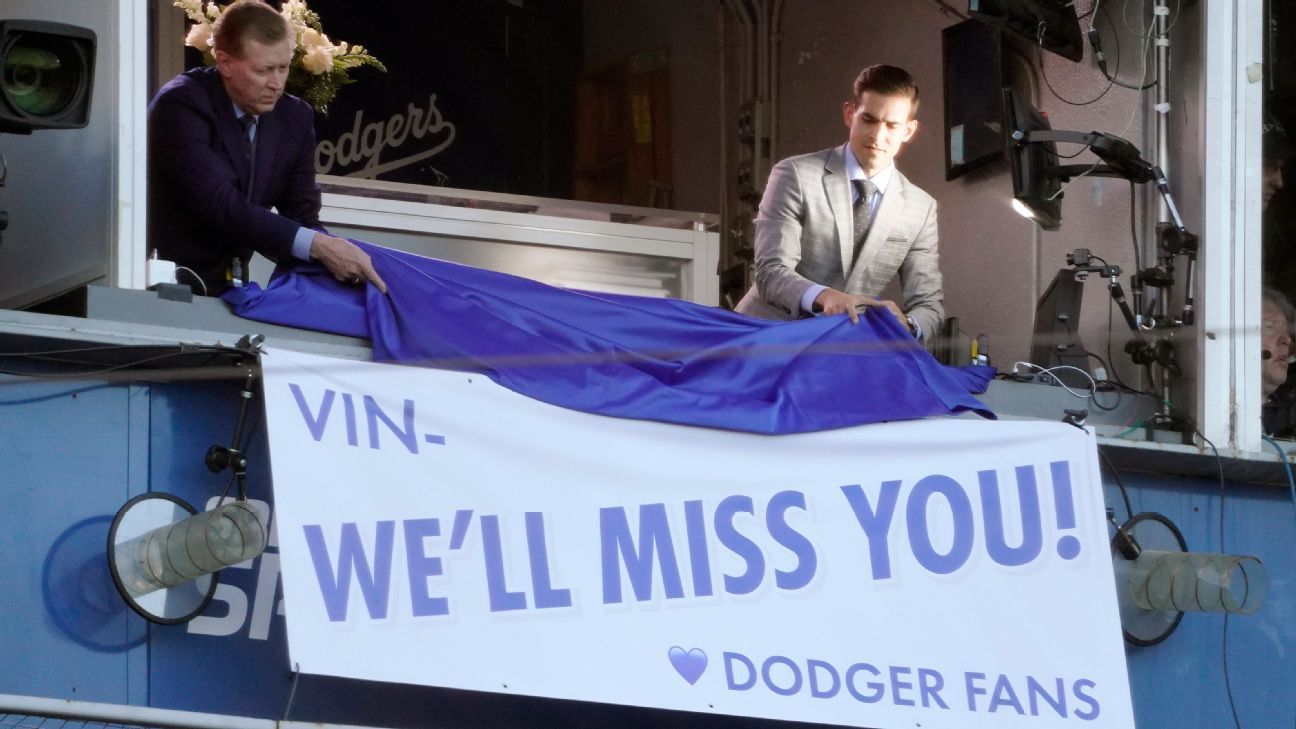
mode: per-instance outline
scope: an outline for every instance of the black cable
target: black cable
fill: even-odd
[[[1041,46],[1036,45],[1037,54],[1041,71],[1041,75],[1050,91],[1057,98],[1067,104],[1074,106],[1084,106],[1092,104],[1098,101],[1106,95],[1114,85],[1110,80],[1106,87],[1094,98],[1090,100],[1081,102],[1073,101],[1062,96],[1052,85],[1047,75]]]
[[[1216,446],[1198,430],[1194,432],[1211,448],[1216,458],[1219,477],[1220,498],[1219,515],[1219,554],[1225,554],[1225,511],[1226,489],[1222,459]],[[1228,638],[1229,614],[1225,612],[1222,636],[1222,663],[1224,682],[1235,726],[1240,729],[1240,722],[1231,686],[1228,664]]]
[[[1130,228],[1134,257],[1134,271],[1136,274],[1142,271],[1141,258],[1139,247],[1136,209],[1137,197],[1135,183],[1129,180],[1130,198]],[[1135,302],[1136,307],[1142,302]]]
[[[1090,400],[1097,409],[1107,412],[1115,411],[1120,405],[1122,397],[1119,389],[1113,389],[1103,390],[1096,387],[1090,395]],[[1098,392],[1115,392],[1116,396],[1116,402],[1110,406],[1106,406],[1099,402],[1097,395]]]
[[[99,345],[99,346],[49,350],[10,352],[0,352],[0,358],[31,358],[49,355],[76,354],[103,352],[109,351],[137,349],[139,345]],[[156,345],[146,345],[152,347]]]
[[[63,390],[58,392],[26,398],[14,400],[0,400],[0,406],[19,405],[25,405],[38,403],[69,396],[75,396],[84,393],[106,388],[111,385],[106,384],[100,384],[73,390]]]
[[[1113,326],[1112,326],[1114,311],[1114,300],[1108,297],[1109,311],[1107,333],[1107,355],[1109,360],[1113,362],[1115,361],[1112,355]],[[1129,392],[1136,394],[1140,394],[1149,395],[1155,397],[1155,394],[1139,390],[1128,385],[1121,379],[1116,369],[1112,367],[1109,372],[1112,381]]]
[[[31,372],[0,368],[0,373],[22,377],[22,380],[0,381],[0,386],[28,384],[32,382],[75,380],[93,378],[176,357],[206,354],[211,355],[204,363],[183,369],[189,374],[198,369],[208,367],[210,362],[222,355],[235,354],[235,350],[219,347],[180,345],[176,349],[160,354],[141,358],[101,368],[62,373],[44,372],[37,374]],[[108,347],[85,348],[64,350],[49,350],[42,352],[10,353],[1,353],[0,357],[14,356],[32,358],[47,354],[75,354],[107,351],[111,350],[126,351],[138,349],[154,350],[159,347],[155,345],[133,346],[116,345]],[[152,370],[153,379],[163,379],[164,372],[160,370]]]
[[[1108,412],[1116,410],[1120,405],[1123,398],[1120,389],[1115,387],[1108,378],[1101,381],[1095,380],[1095,386],[1093,391],[1089,397],[1094,406],[1100,410]],[[1103,405],[1097,398],[1097,392],[1116,392],[1116,402],[1110,406]],[[1097,360],[1104,372],[1111,372],[1105,360],[1097,354],[1089,351],[1085,351],[1087,356]],[[1106,388],[1102,388],[1105,384]]]
[[[61,380],[90,378],[131,368],[141,365],[160,361],[182,355],[192,353],[176,351],[135,360],[94,370],[89,370],[70,373],[44,373],[33,379],[54,381]]]
[[[1098,452],[1117,484],[1123,500],[1127,515],[1127,521],[1132,518],[1134,513],[1128,493],[1118,471],[1105,452],[1099,447]]]
[[[1112,74],[1108,74],[1105,63],[1099,63],[1099,69],[1108,80],[1122,87],[1127,89],[1140,91],[1155,87],[1159,81],[1155,80],[1137,86],[1120,81],[1116,78],[1119,74],[1121,63],[1121,57],[1119,33],[1112,33],[1115,43],[1115,69]],[[1106,6],[1102,6],[1102,10],[1110,27],[1116,29]],[[1147,67],[1146,58],[1144,58],[1144,79],[1147,75]],[[1148,37],[1141,34],[1137,37],[1146,39]],[[1147,50],[1142,55],[1146,56]],[[1091,24],[1091,29],[1095,27]]]
[[[1081,148],[1074,153],[1069,155],[1056,154],[1057,158],[1062,159],[1072,159],[1082,154],[1089,149],[1087,146],[1081,146]]]
[[[1107,412],[1112,412],[1119,408],[1123,399],[1123,395],[1120,389],[1114,386],[1108,381],[1105,380],[1101,382],[1097,382],[1093,391],[1089,397],[1093,405],[1100,410]],[[1110,406],[1104,405],[1099,401],[1097,395],[1100,392],[1108,392],[1115,393],[1116,398],[1114,403]]]

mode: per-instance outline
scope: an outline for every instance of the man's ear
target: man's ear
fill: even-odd
[[[229,54],[222,50],[218,49],[214,49],[213,54],[218,70],[222,75],[226,75],[226,65],[232,58]]]
[[[853,118],[856,108],[856,103],[852,100],[847,100],[843,105],[842,109],[843,113],[843,120],[845,125],[848,129],[852,127]]]
[[[907,133],[904,142],[911,140],[918,130],[918,122],[915,118],[908,121],[906,125],[907,129]]]

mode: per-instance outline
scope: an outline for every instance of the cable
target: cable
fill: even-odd
[[[19,405],[33,404],[47,401],[69,396],[75,396],[84,393],[106,388],[111,385],[106,384],[100,384],[73,390],[66,390],[33,397],[14,400],[0,400],[0,406]]]
[[[1130,195],[1130,228],[1134,257],[1134,271],[1136,274],[1141,272],[1142,268],[1138,237],[1136,212],[1137,200],[1136,187],[1134,182],[1130,179],[1129,183]],[[1141,302],[1135,302],[1137,306]]]
[[[1296,478],[1294,478],[1287,452],[1282,449],[1276,440],[1266,435],[1262,435],[1262,439],[1276,450],[1284,467],[1287,478],[1290,491],[1292,495],[1292,501],[1293,509],[1296,510]]]
[[[227,347],[185,344],[174,345],[112,345],[37,351],[13,352],[0,352],[0,360],[7,358],[38,358],[56,355],[69,355],[111,352],[154,351],[165,348],[170,351],[101,368],[62,373],[43,372],[38,374],[28,372],[0,369],[0,374],[10,374],[24,378],[20,380],[6,381],[0,380],[0,386],[21,385],[42,381],[63,381],[90,378],[99,378],[105,375],[143,365],[176,357],[206,354],[209,362],[222,355],[243,355],[240,350]],[[186,379],[193,379],[190,374],[201,367],[209,366],[205,364],[185,368]],[[152,370],[152,379],[162,379],[160,370]]]
[[[1107,379],[1099,380],[1095,378],[1096,384],[1095,391],[1091,396],[1091,400],[1094,406],[1101,410],[1109,412],[1118,408],[1122,400],[1121,390],[1117,388]],[[1113,391],[1116,393],[1116,402],[1110,406],[1106,406],[1099,402],[1096,394],[1101,391]],[[1108,365],[1104,359],[1095,353],[1085,350],[1086,356],[1097,360],[1102,369],[1105,373],[1109,371]],[[1102,385],[1109,385],[1106,390],[1103,389]]]
[[[1037,44],[1036,49],[1041,71],[1041,75],[1050,91],[1057,98],[1067,104],[1074,106],[1084,106],[1092,104],[1103,98],[1111,89],[1115,84],[1110,80],[1107,85],[1097,96],[1090,100],[1081,102],[1073,101],[1061,95],[1052,85],[1047,75],[1041,46]]]
[[[203,296],[208,296],[209,294],[205,283],[199,275],[191,269],[187,267],[176,265],[176,272],[184,271],[193,277],[201,287]]]
[[[1130,497],[1117,469],[1102,449],[1098,447],[1098,452],[1103,461],[1107,466],[1117,484],[1123,500],[1127,515],[1127,520],[1133,517],[1134,513],[1132,507]]]
[[[1141,85],[1133,85],[1118,80],[1122,59],[1119,33],[1112,34],[1115,44],[1115,71],[1108,73],[1106,63],[1102,55],[1100,35],[1092,21],[1090,25],[1089,37],[1091,44],[1094,48],[1095,56],[1100,72],[1110,81],[1126,89],[1140,91],[1155,87],[1159,82],[1156,78],[1149,82],[1141,82]],[[1146,80],[1147,66],[1146,57],[1149,45],[1146,41],[1147,36],[1140,32],[1136,37],[1145,38],[1141,55],[1144,71],[1139,75]],[[1110,27],[1116,28],[1105,5],[1102,9]]]
[[[1219,554],[1225,554],[1225,522],[1224,518],[1226,491],[1222,459],[1215,445],[1199,431],[1195,431],[1196,435],[1202,439],[1212,450],[1215,456],[1219,475],[1220,495],[1219,520]],[[1232,690],[1228,666],[1228,637],[1229,615],[1226,611],[1224,618],[1221,647],[1223,676],[1227,695],[1235,726],[1240,729],[1240,723]]]
[[[106,367],[95,370],[90,370],[72,373],[42,373],[39,377],[34,379],[49,381],[92,378],[149,363],[163,360],[190,353],[177,351],[166,353]]]
[[[1090,167],[1079,174],[1074,176],[1064,184],[1059,187],[1059,189],[1049,196],[1048,200],[1053,200],[1063,195],[1066,190],[1073,184],[1092,173],[1101,163],[1101,161],[1096,161]]]
[[[1052,376],[1059,386],[1075,397],[1083,399],[1089,399],[1098,386],[1090,374],[1081,368],[1069,365],[1062,365],[1046,368],[1030,362],[1019,361],[1014,363],[1014,372],[1020,366],[1031,368],[1045,374]],[[1060,370],[1071,370],[1080,373],[1090,382],[1090,391],[1083,394],[1069,387],[1052,373]]]

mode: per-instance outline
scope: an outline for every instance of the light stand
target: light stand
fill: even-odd
[[[1076,164],[1058,167],[1051,173],[1063,182],[1082,175],[1122,178],[1134,183],[1154,183],[1168,211],[1172,221],[1157,224],[1158,264],[1135,272],[1131,278],[1135,315],[1124,302],[1124,296],[1118,285],[1110,286],[1114,300],[1120,305],[1134,338],[1125,344],[1125,350],[1136,364],[1147,366],[1158,365],[1169,375],[1177,376],[1181,373],[1173,343],[1168,337],[1144,337],[1144,331],[1192,325],[1195,321],[1194,280],[1199,238],[1185,228],[1170,191],[1168,179],[1160,167],[1143,159],[1135,145],[1121,138],[1101,132],[1081,132],[1049,129],[1035,130],[1017,129],[1010,136],[1016,144],[1070,143],[1087,146],[1104,163],[1095,165]],[[1145,287],[1168,290],[1175,282],[1174,260],[1180,255],[1187,256],[1187,283],[1183,309],[1178,317],[1154,313],[1158,302],[1164,303],[1166,297],[1160,293],[1143,309]],[[1168,384],[1163,384],[1160,410],[1149,423],[1149,438],[1153,428],[1172,429],[1181,432],[1185,444],[1190,444],[1196,426],[1193,418],[1173,415],[1169,403]]]

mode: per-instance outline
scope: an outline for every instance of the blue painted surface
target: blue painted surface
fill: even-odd
[[[87,383],[25,383],[0,387],[0,492],[6,496],[0,543],[0,586],[7,597],[0,619],[0,692],[276,718],[283,714],[291,683],[277,575],[277,544],[249,565],[224,571],[215,604],[188,626],[150,626],[123,606],[108,578],[103,551],[112,514],[133,495],[149,490],[172,492],[200,507],[224,489],[228,476],[208,473],[202,459],[209,445],[229,443],[237,414],[237,380],[143,386]],[[1286,489],[1230,482],[1225,487],[1223,552],[1256,555],[1266,564],[1270,582],[1268,598],[1260,613],[1228,620],[1228,674],[1242,727],[1280,727],[1296,725],[1296,609],[1296,514]],[[534,726],[790,726],[742,719],[303,676],[293,701],[291,719],[394,726],[484,727],[523,723]],[[1224,618],[1218,615],[1188,614],[1175,634],[1159,646],[1127,649],[1138,726],[1144,729],[1234,725],[1224,681]],[[1193,551],[1220,551],[1221,490],[1218,481],[1123,473],[1136,511],[1160,511],[1181,527]],[[260,409],[252,408],[246,449],[250,457],[249,496],[268,500],[268,461]],[[1108,484],[1106,500],[1125,516],[1117,490]],[[429,645],[429,660],[446,660]]]
[[[4,496],[3,526],[0,530],[0,585],[6,602],[0,615],[0,691],[122,703],[130,701],[131,653],[145,650],[142,626],[134,623],[112,587],[103,556],[110,519],[117,508],[138,486],[129,470],[131,400],[142,392],[125,386],[106,387],[96,383],[8,385],[0,389],[0,491]]]
[[[1290,727],[1296,725],[1296,669],[1296,539],[1296,516],[1288,490],[1272,486],[1226,483],[1223,492],[1223,543],[1221,548],[1221,488],[1218,480],[1124,474],[1136,511],[1159,511],[1172,519],[1185,535],[1190,551],[1253,555],[1263,562],[1270,582],[1266,602],[1256,615],[1229,617],[1227,637],[1228,678],[1241,727]],[[1219,614],[1188,613],[1175,633],[1159,645],[1145,648],[1129,647],[1127,656],[1138,727],[1218,727],[1235,726],[1225,681],[1225,618]],[[1119,504],[1119,497],[1113,500],[1109,489],[1108,504]]]

